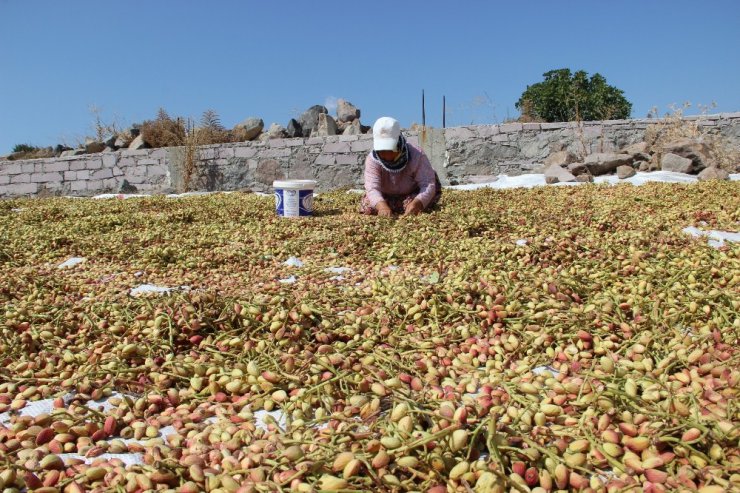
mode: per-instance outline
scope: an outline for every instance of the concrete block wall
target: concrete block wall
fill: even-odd
[[[372,146],[372,135],[354,135],[287,139],[273,139],[266,142],[251,142],[236,144],[207,146],[200,149],[200,164],[191,180],[191,187],[200,190],[248,190],[266,192],[272,190],[272,181],[284,179],[316,179],[321,191],[337,188],[361,186],[365,158]],[[169,152],[172,181],[171,185],[177,189],[183,189],[184,177],[178,172],[181,150],[175,148]],[[418,136],[410,135],[409,141],[418,145]]]
[[[500,174],[515,175],[540,171],[544,160],[552,151],[569,150],[577,154],[615,151],[627,145],[643,140],[646,129],[657,120],[637,119],[581,123],[513,123],[432,129],[408,134],[408,140],[423,147],[444,184],[454,184],[480,180]],[[371,135],[354,135],[287,139],[204,146],[198,149],[198,161],[190,180],[190,188],[197,190],[238,190],[269,191],[275,179],[317,179],[321,190],[345,187],[361,187],[364,160],[372,145]],[[21,161],[0,161],[0,197],[65,195],[86,196],[119,191],[124,179],[140,193],[162,193],[184,190],[184,148],[162,149],[124,150],[115,152]],[[740,151],[740,112],[685,118],[696,119],[701,127],[722,135],[727,143]]]
[[[23,161],[8,161],[0,162],[0,197],[65,195],[84,196],[117,190],[124,179],[143,192],[157,192],[169,186],[169,173],[166,149],[153,149],[151,150],[124,150],[119,152],[72,156],[60,158],[48,158]]]

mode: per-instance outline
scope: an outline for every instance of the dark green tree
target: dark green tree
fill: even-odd
[[[632,104],[623,96],[623,91],[607,84],[606,79],[597,72],[589,78],[587,73],[581,70],[574,73],[567,68],[548,71],[543,74],[544,80],[527,87],[515,105],[525,119],[542,120],[549,122],[556,122],[580,120],[585,121],[630,118]]]

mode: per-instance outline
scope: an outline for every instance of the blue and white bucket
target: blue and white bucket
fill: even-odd
[[[276,200],[276,211],[279,216],[286,217],[297,217],[312,216],[314,208],[313,205],[313,191],[317,184],[315,180],[282,180],[273,182],[274,193]]]

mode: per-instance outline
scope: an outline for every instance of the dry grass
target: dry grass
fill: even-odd
[[[22,145],[15,146],[14,153],[6,157],[10,161],[15,160],[21,160],[36,159],[54,157],[57,155],[53,148],[49,147],[43,148],[22,144]]]
[[[185,192],[190,190],[192,186],[192,179],[200,159],[199,148],[202,144],[201,140],[204,136],[202,132],[199,132],[192,120],[188,120],[185,133],[184,152],[184,158],[182,162],[183,188]]]
[[[121,134],[123,131],[123,127],[114,116],[113,121],[107,121],[103,119],[102,113],[102,109],[95,105],[91,105],[89,111],[93,118],[92,128],[94,135],[90,137],[98,142],[104,142],[109,138]]]
[[[233,131],[208,127],[200,127],[192,129],[198,136],[198,140],[201,144],[199,145],[207,145],[224,143],[239,142],[235,139]]]
[[[97,142],[104,142],[113,136],[117,136],[125,134],[126,125],[120,118],[115,115],[110,119],[104,118],[102,108],[94,104],[89,106],[88,110],[92,120],[90,125],[86,134],[68,134],[59,137],[58,141],[66,147],[75,148],[84,148],[87,142],[91,140]]]
[[[651,125],[646,129],[644,140],[648,145],[648,149],[659,162],[665,146],[670,143],[686,139],[698,140],[706,145],[710,152],[710,157],[718,167],[731,172],[735,172],[740,164],[740,152],[732,147],[730,143],[717,134],[712,126],[703,125],[709,111],[717,106],[713,103],[707,106],[698,105],[701,112],[698,118],[688,120],[684,118],[684,112],[691,107],[691,102],[684,102],[682,106],[670,105],[671,112],[666,114],[663,118],[657,119],[655,124]],[[651,108],[650,115],[657,115],[658,111],[656,107]]]

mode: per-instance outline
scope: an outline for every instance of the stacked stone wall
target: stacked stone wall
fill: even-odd
[[[432,129],[419,133],[408,132],[409,141],[423,146],[444,184],[466,183],[501,174],[514,175],[541,171],[543,162],[550,153],[566,149],[580,155],[598,152],[612,152],[644,139],[646,129],[657,120],[637,119],[579,123],[513,123]],[[317,179],[321,190],[361,186],[364,160],[372,145],[371,134],[304,138],[272,139],[267,141],[205,146],[198,149],[198,159],[189,181],[189,188],[197,190],[238,190],[269,191],[275,179]],[[127,191],[135,190],[141,193],[166,193],[184,190],[186,185],[184,148],[124,150],[114,152],[22,161],[0,161],[0,197],[65,195],[86,196],[120,191],[125,180]],[[702,129],[722,135],[725,141],[736,150],[740,150],[740,112],[685,118],[695,119]]]

